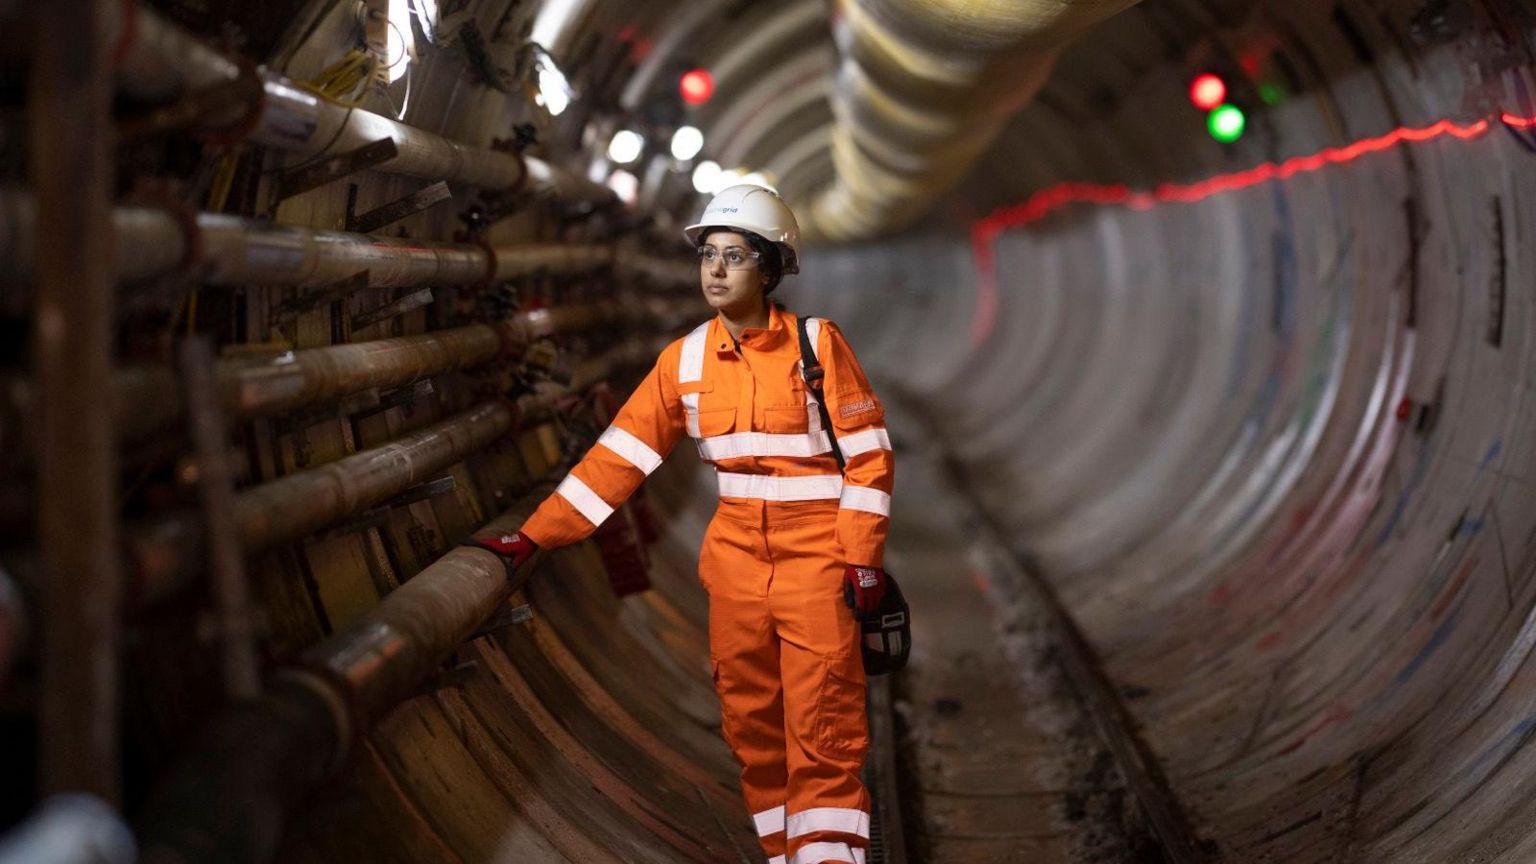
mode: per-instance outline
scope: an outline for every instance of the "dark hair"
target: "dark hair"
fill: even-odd
[[[755,233],[726,226],[717,226],[705,230],[698,239],[701,244],[713,233],[720,231],[730,231],[740,234],[746,238],[750,246],[759,256],[760,267],[768,278],[764,291],[765,297],[775,289],[782,279],[784,267],[782,254],[778,245]]]

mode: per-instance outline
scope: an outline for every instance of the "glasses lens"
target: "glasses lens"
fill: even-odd
[[[723,256],[727,269],[732,270],[750,269],[754,265],[759,256],[755,250],[750,250],[735,246],[727,247],[723,250],[708,245],[698,246],[697,253],[702,266],[713,267]]]

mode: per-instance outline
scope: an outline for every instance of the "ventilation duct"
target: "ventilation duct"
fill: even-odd
[[[831,138],[833,182],[814,197],[805,226],[810,236],[827,241],[853,240],[901,229],[918,219],[936,198],[954,186],[993,141],[1005,121],[1035,95],[1048,76],[1058,51],[1095,23],[1134,4],[1130,0],[838,0],[833,32],[841,58],[832,98],[835,120]]]

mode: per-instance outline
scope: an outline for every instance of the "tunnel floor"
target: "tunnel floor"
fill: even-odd
[[[920,435],[921,422],[887,403],[902,459],[887,551],[887,565],[898,578],[913,610],[914,646],[911,664],[895,681],[905,829],[912,862],[1031,862],[1035,864],[1115,864],[1164,860],[1136,816],[1126,785],[1066,676],[1043,614],[1028,605],[1004,600],[995,589],[988,554],[975,526],[966,525],[943,474],[942,452]]]

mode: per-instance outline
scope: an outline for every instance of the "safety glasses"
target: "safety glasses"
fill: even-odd
[[[722,249],[709,245],[702,245],[697,248],[697,254],[702,267],[712,267],[723,257],[727,270],[743,270],[755,267],[761,256],[757,251],[737,246],[730,246]]]

